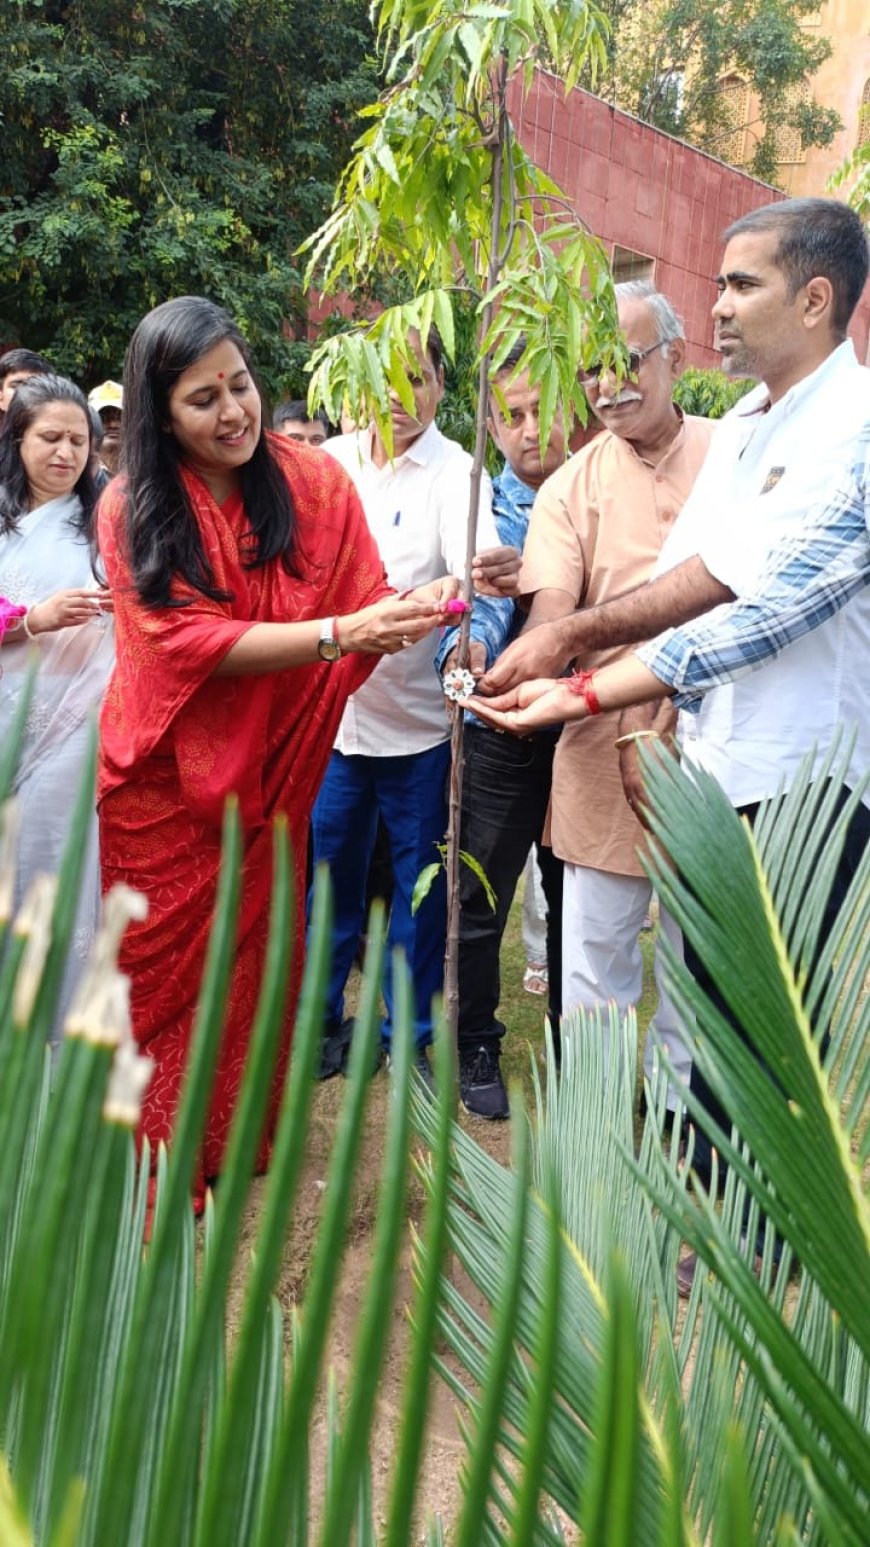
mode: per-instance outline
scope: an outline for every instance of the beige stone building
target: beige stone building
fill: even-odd
[[[789,195],[799,196],[824,194],[829,176],[863,143],[870,141],[870,0],[822,0],[817,12],[804,20],[801,26],[831,40],[833,52],[814,77],[808,92],[819,105],[836,109],[845,125],[828,147],[803,150],[796,130],[781,130],[776,181]],[[758,104],[740,78],[733,74],[722,83],[733,104],[733,121],[739,125],[719,153],[734,166],[748,165],[764,126],[759,120]]]

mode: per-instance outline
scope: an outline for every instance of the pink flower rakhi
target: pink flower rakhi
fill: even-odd
[[[10,625],[24,617],[27,611],[26,607],[15,604],[0,595],[0,643]]]

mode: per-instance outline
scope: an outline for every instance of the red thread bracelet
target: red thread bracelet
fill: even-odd
[[[576,671],[567,679],[567,686],[571,692],[583,698],[589,715],[594,715],[601,712],[601,707],[593,683],[594,672],[586,670],[587,671]]]

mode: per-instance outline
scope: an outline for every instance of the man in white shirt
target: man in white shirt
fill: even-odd
[[[417,1064],[425,1078],[430,1070],[424,1048],[432,1040],[431,1001],[441,989],[445,939],[446,895],[443,869],[415,914],[411,907],[413,888],[423,868],[438,861],[446,830],[451,731],[435,661],[438,639],[434,636],[384,660],[369,681],[349,700],[312,819],[313,861],[329,863],[335,895],[333,958],[327,997],[327,1047],[346,1044],[350,1027],[344,1019],[344,989],[364,923],[365,883],[380,816],[389,837],[394,882],[387,949],[402,947],[412,973],[416,1008]],[[329,440],[323,450],[337,459],[354,481],[392,583],[402,591],[446,573],[464,573],[469,503],[471,457],[438,430],[434,419],[445,388],[440,339],[433,328],[424,351],[416,334],[410,338],[420,370],[412,380],[416,414],[410,415],[394,395],[392,402],[393,457],[389,455],[375,427]],[[475,574],[478,588],[514,590],[520,556],[498,546],[489,481],[484,474],[478,529],[479,554]],[[387,1012],[382,1028],[382,1044],[389,1051],[393,997],[388,969],[384,989]],[[508,602],[475,599],[475,608],[511,608]],[[496,576],[507,561],[509,579],[503,584]]]

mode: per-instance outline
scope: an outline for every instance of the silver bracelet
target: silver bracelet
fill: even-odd
[[[24,632],[28,639],[35,642],[37,638],[37,635],[31,631],[29,624],[29,615],[30,609],[28,609],[22,620]]]

